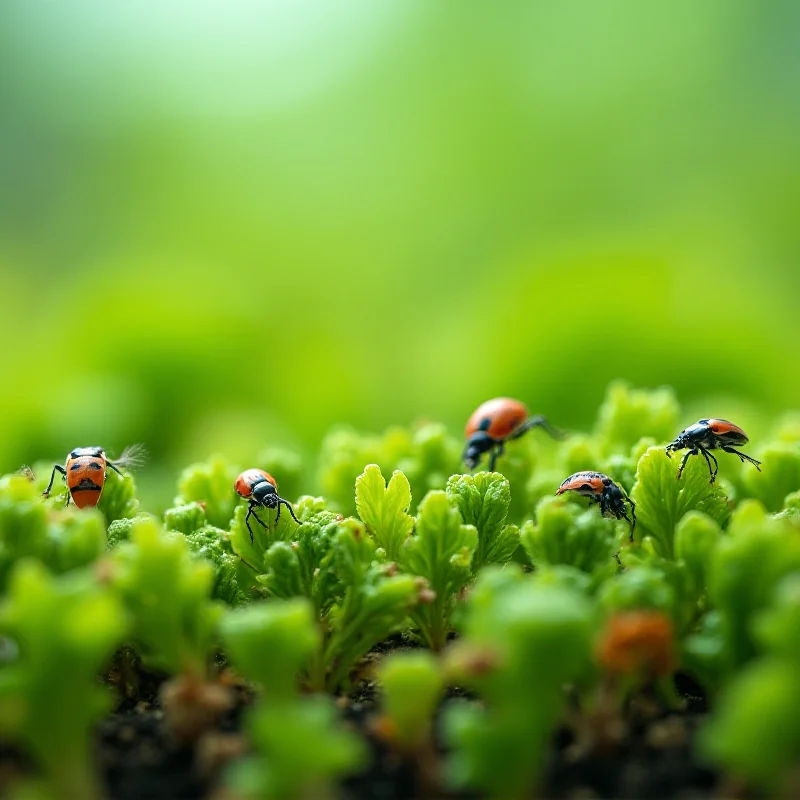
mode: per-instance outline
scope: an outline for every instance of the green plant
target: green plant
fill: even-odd
[[[414,526],[414,518],[407,513],[411,503],[411,490],[407,477],[400,471],[395,471],[387,485],[378,466],[373,464],[367,466],[362,474],[356,479],[355,486],[356,507],[358,515],[365,525],[368,532],[383,550],[390,561],[397,561],[402,547]]]
[[[521,542],[534,566],[538,568],[545,564],[573,566],[589,574],[601,572],[613,574],[616,569],[613,557],[619,546],[619,538],[628,538],[622,524],[602,516],[597,508],[585,508],[577,503],[560,498],[550,497],[542,499],[537,506],[535,522],[528,520],[521,528]]]
[[[678,466],[673,459],[668,458],[663,448],[650,447],[640,459],[637,472],[637,479],[631,494],[636,503],[637,525],[637,538],[651,537],[657,554],[669,559],[674,559],[674,540],[676,527],[681,518],[690,511],[701,511],[723,527],[730,515],[730,509],[722,489],[717,485],[709,483],[708,468],[701,458],[690,459],[680,480],[676,479]]]
[[[208,522],[216,527],[224,529],[228,528],[237,500],[233,487],[238,469],[217,455],[206,462],[194,464],[183,470],[178,482],[178,494],[174,502],[174,506],[184,506],[191,503],[199,503],[203,508]]]
[[[510,504],[510,483],[504,476],[498,473],[481,472],[474,475],[454,475],[447,481],[447,493],[451,500],[458,508],[465,524],[474,526],[477,531],[478,539],[473,558],[472,568],[475,573],[483,566],[493,563],[502,564],[508,562],[519,545],[519,531],[516,526],[505,524]]]
[[[420,604],[410,611],[411,619],[420,631],[429,647],[437,651],[444,646],[451,627],[451,617],[459,594],[471,580],[471,564],[479,535],[473,526],[463,524],[459,510],[452,505],[445,492],[433,491],[428,493],[420,505],[415,534],[407,542],[401,554],[400,566],[403,570],[426,581],[426,602]]]
[[[445,718],[446,736],[454,751],[447,772],[453,785],[479,789],[498,799],[527,797],[540,778],[543,757],[551,732],[566,707],[563,685],[581,676],[589,668],[592,630],[591,606],[584,595],[560,586],[540,586],[534,581],[521,579],[517,569],[506,575],[499,574],[496,568],[487,568],[478,579],[468,606],[463,639],[449,656],[450,679],[474,688],[486,702],[484,708],[466,702],[450,708]]]
[[[109,661],[115,647],[122,642],[126,629],[125,610],[112,592],[93,583],[85,572],[55,579],[37,562],[24,561],[13,572],[7,594],[0,608],[0,633],[11,640],[18,651],[16,657],[0,669],[0,732],[5,740],[17,743],[30,753],[41,770],[52,798],[99,798],[101,794],[91,762],[93,726],[109,708],[109,695],[97,682],[96,674]]]
[[[260,685],[263,697],[247,713],[245,722],[255,753],[229,769],[225,783],[241,797],[285,799],[327,796],[336,778],[353,770],[365,759],[363,743],[337,721],[333,700],[322,696],[300,697],[297,689],[299,672],[320,646],[320,632],[315,623],[313,610],[308,600],[297,598],[293,600],[261,604],[229,612],[221,623],[222,637],[235,667]]]

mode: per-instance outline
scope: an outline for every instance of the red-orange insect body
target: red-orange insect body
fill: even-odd
[[[290,503],[278,495],[276,480],[266,471],[256,468],[251,468],[241,473],[237,478],[234,484],[235,491],[242,497],[249,501],[248,511],[245,520],[252,543],[254,539],[254,535],[249,523],[249,519],[252,515],[264,528],[268,528],[255,512],[255,508],[260,506],[271,509],[278,509],[275,520],[276,524],[279,520],[282,505],[286,507],[295,521],[300,524]]]
[[[622,488],[606,475],[593,471],[583,471],[570,476],[562,482],[557,491],[558,496],[567,491],[572,491],[587,497],[600,505],[601,513],[605,515],[609,513],[618,519],[626,519],[631,525],[630,537],[632,541],[636,522],[635,511],[635,502],[626,494]],[[626,503],[630,505],[630,517],[627,512]]]
[[[490,452],[488,470],[494,471],[497,457],[503,453],[505,442],[518,438],[532,428],[540,426],[554,438],[561,438],[561,434],[551,427],[543,416],[530,416],[527,407],[520,401],[510,398],[501,397],[487,401],[480,405],[470,417],[465,427],[466,443],[463,456],[464,461],[471,470],[477,467],[483,454]]]

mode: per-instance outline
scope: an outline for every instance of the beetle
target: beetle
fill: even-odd
[[[619,520],[623,518],[631,524],[630,540],[633,541],[636,521],[635,512],[636,504],[627,494],[621,486],[616,483],[608,476],[602,473],[594,471],[583,471],[574,474],[565,479],[558,488],[556,494],[560,495],[567,491],[573,491],[583,496],[589,497],[591,501],[599,504],[602,514],[610,513]],[[630,504],[630,518],[627,512],[626,503]]]
[[[743,463],[747,461],[754,465],[760,471],[761,462],[735,449],[734,446],[741,446],[750,441],[743,430],[732,422],[716,418],[710,418],[701,420],[682,431],[665,449],[667,456],[671,457],[672,452],[689,448],[680,465],[676,479],[680,479],[688,458],[693,455],[702,454],[709,467],[711,485],[715,482],[718,471],[718,462],[711,450],[718,449],[737,455]]]
[[[503,454],[505,442],[519,438],[533,427],[540,427],[555,439],[563,439],[563,434],[552,427],[543,415],[530,416],[527,408],[521,401],[502,397],[489,400],[480,405],[469,418],[465,428],[466,445],[463,454],[463,460],[469,469],[476,468],[483,454],[490,452],[488,470],[494,471],[497,458]]]
[[[279,497],[277,482],[269,473],[257,468],[253,468],[244,471],[237,478],[234,485],[234,490],[243,498],[249,501],[248,511],[245,520],[251,539],[251,544],[254,540],[254,535],[249,523],[251,514],[264,528],[268,526],[256,515],[255,508],[261,506],[270,509],[277,509],[276,524],[280,517],[281,505],[285,505],[295,522],[300,523],[290,503],[286,499]]]
[[[110,468],[122,476],[121,470],[140,466],[146,460],[146,451],[143,445],[137,444],[125,449],[118,459],[111,461],[102,447],[88,447],[76,448],[69,453],[64,466],[55,464],[48,485],[42,494],[45,498],[49,497],[57,471],[62,474],[68,489],[66,505],[72,500],[78,508],[98,506],[107,476],[107,468]]]

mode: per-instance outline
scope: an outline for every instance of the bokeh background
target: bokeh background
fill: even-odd
[[[103,444],[113,455],[129,442],[146,441],[153,461],[139,481],[154,504],[169,501],[180,466],[217,451],[244,462],[272,442],[311,455],[330,426],[345,422],[367,431],[424,418],[444,420],[456,433],[478,402],[498,394],[517,396],[565,427],[590,426],[609,380],[621,376],[640,386],[673,385],[684,403],[712,415],[772,416],[800,405],[800,94],[800,4],[737,0],[489,4],[349,1],[42,3],[8,0],[0,6],[0,327],[2,335],[0,472],[40,459],[61,459],[73,446]]]

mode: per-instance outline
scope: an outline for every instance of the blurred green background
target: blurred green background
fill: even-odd
[[[179,466],[216,450],[244,463],[271,442],[312,453],[330,426],[347,422],[367,431],[420,419],[442,419],[457,433],[477,403],[496,394],[517,396],[564,427],[590,426],[608,380],[621,376],[641,386],[674,385],[681,400],[711,415],[770,415],[799,404],[800,178],[800,4],[738,0],[489,4],[445,2],[170,2],[37,4],[7,0],[0,8],[0,248],[2,360],[0,472],[40,459],[61,459],[73,446],[101,444],[114,456],[129,442],[146,441],[154,458],[139,480],[153,503],[169,501]]]

